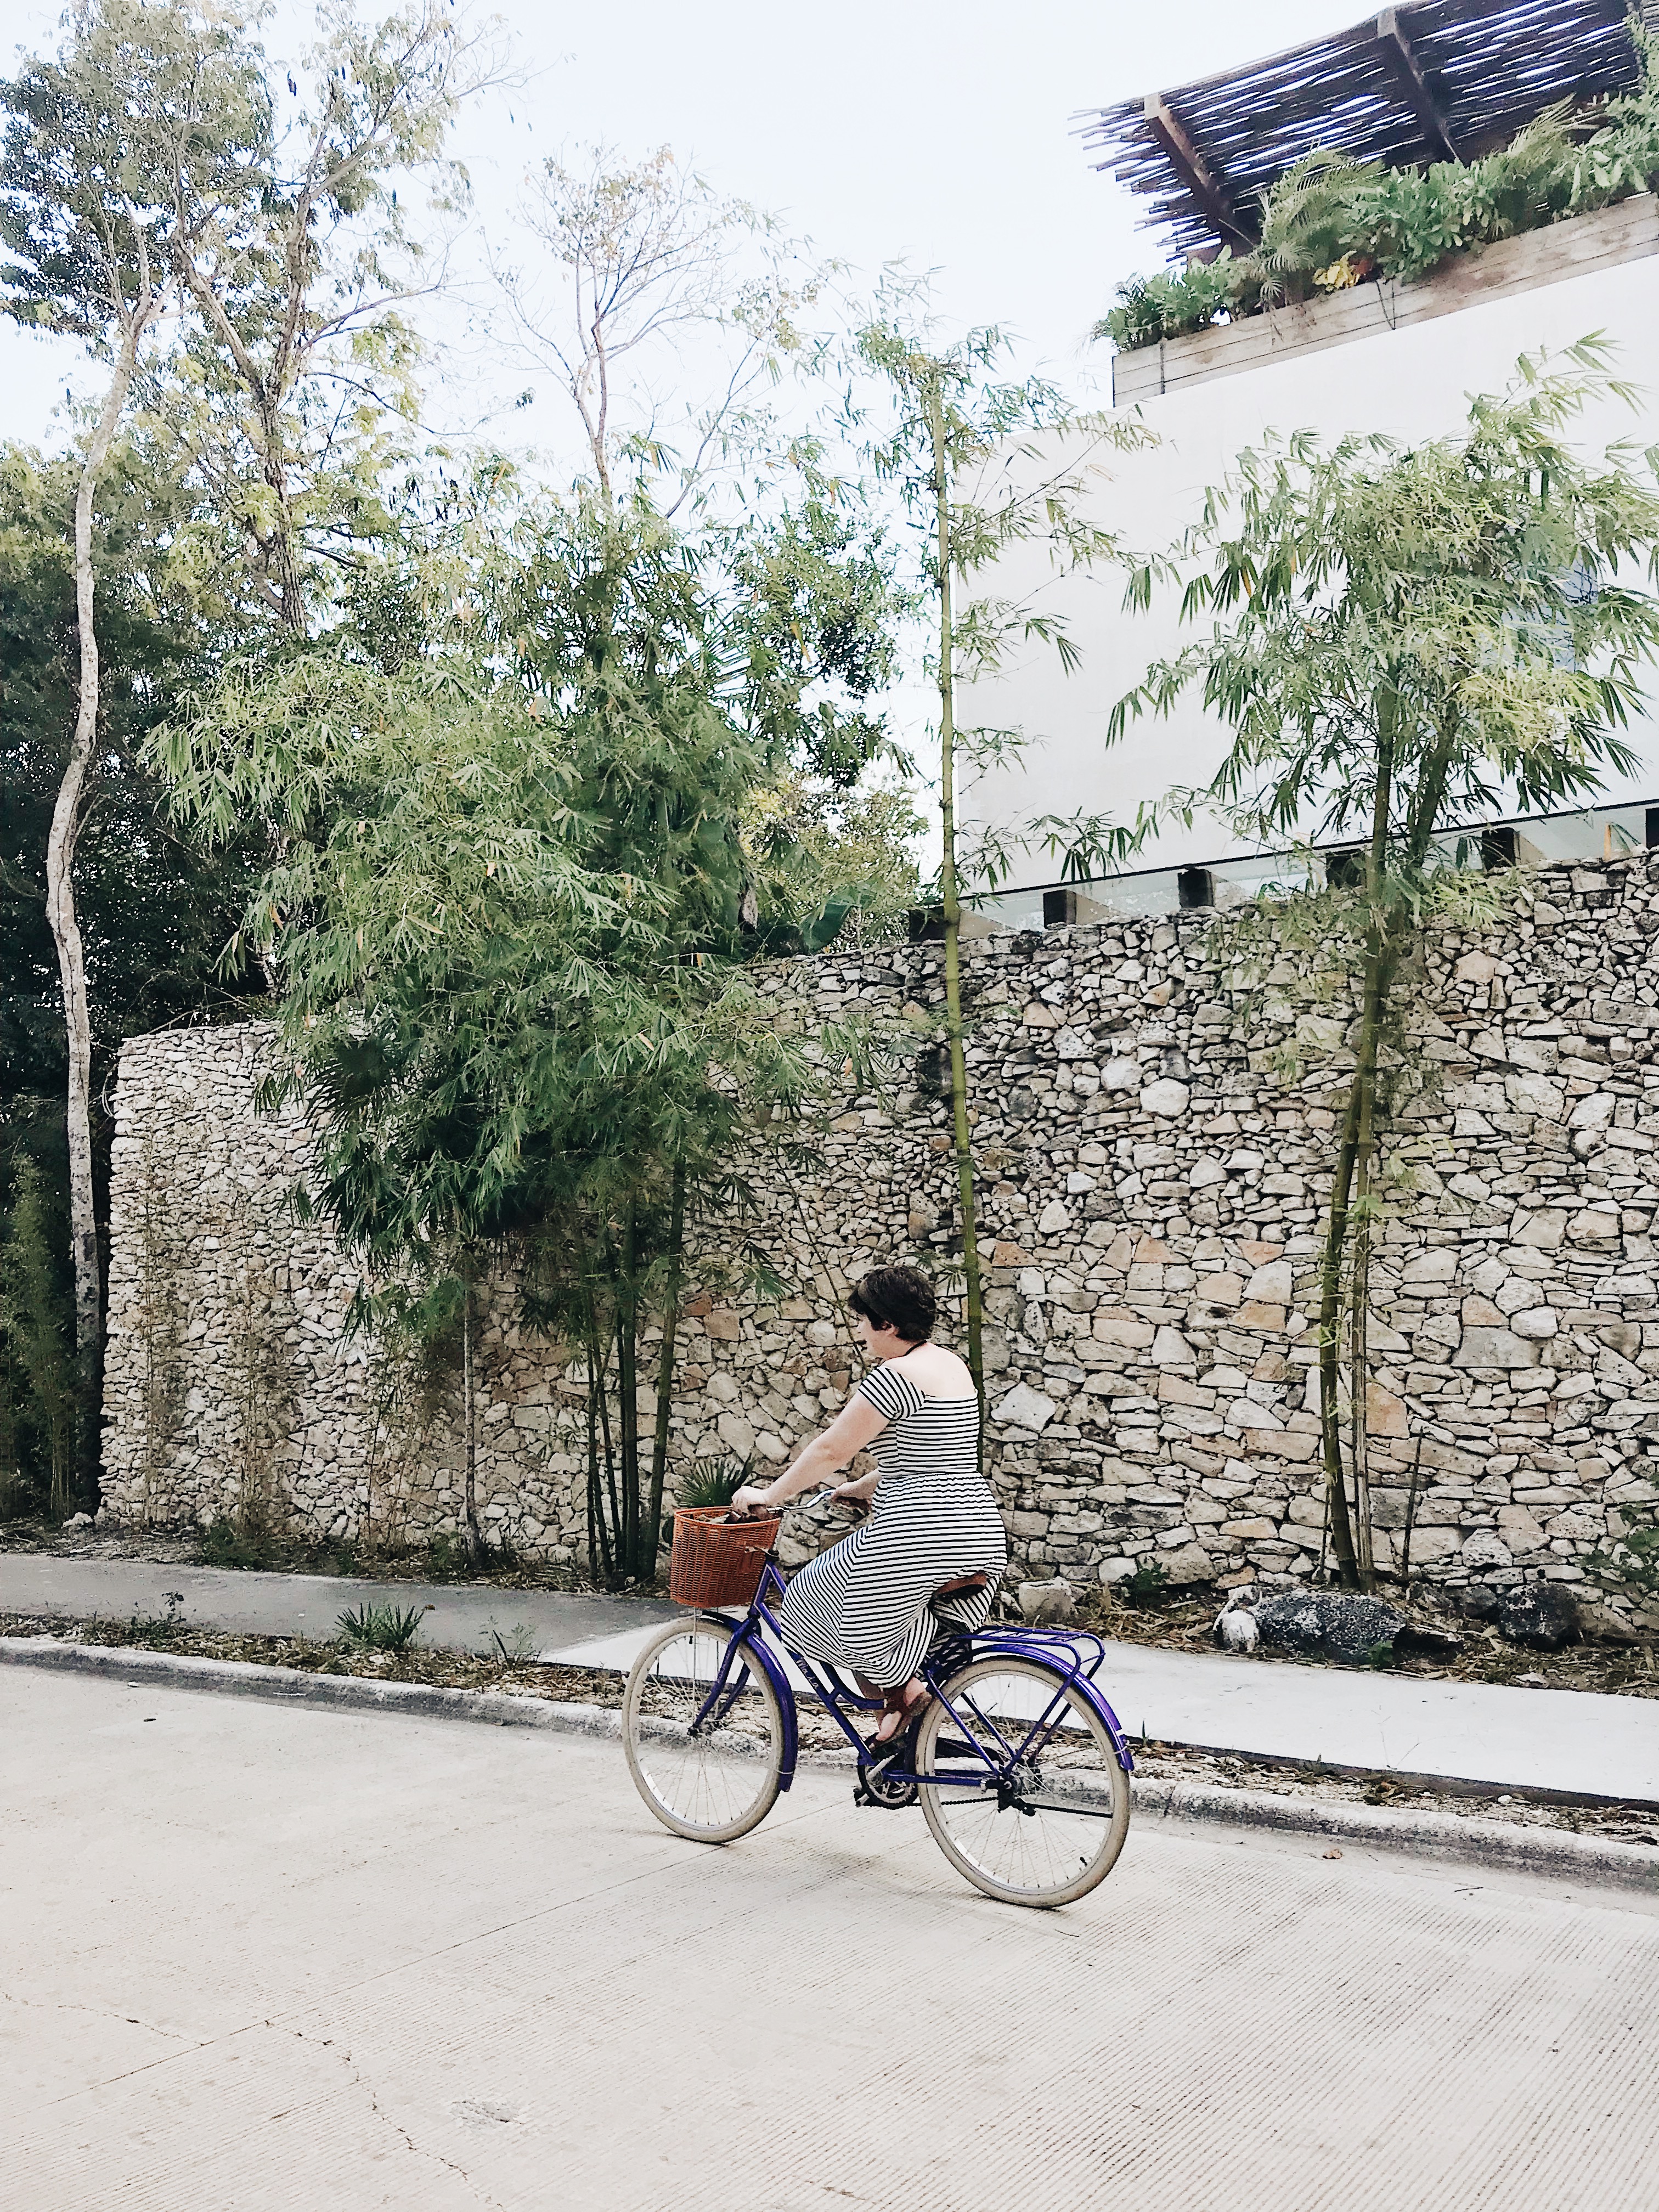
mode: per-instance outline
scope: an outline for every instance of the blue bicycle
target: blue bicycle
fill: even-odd
[[[636,1659],[625,1689],[622,1730],[630,1772],[650,1811],[674,1833],[703,1843],[728,1844],[755,1828],[794,1779],[801,1741],[793,1668],[858,1754],[857,1802],[894,1810],[919,1803],[945,1857],[972,1883],[998,1900],[1045,1909],[1079,1899],[1105,1878],[1122,1850],[1130,1819],[1132,1757],[1118,1720],[1095,1681],[1105,1647],[1093,1634],[1000,1625],[966,1632],[943,1617],[921,1671],[933,1700],[894,1745],[876,1748],[862,1738],[856,1719],[881,1711],[828,1666],[810,1660],[787,1643],[773,1610],[787,1585],[770,1553],[746,1613],[701,1612],[664,1624]]]

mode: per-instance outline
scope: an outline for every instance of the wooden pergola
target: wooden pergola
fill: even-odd
[[[1358,25],[1261,61],[1091,112],[1078,118],[1095,164],[1150,201],[1146,225],[1169,228],[1177,250],[1200,252],[1255,243],[1260,194],[1302,156],[1318,148],[1398,167],[1473,158],[1504,143],[1545,108],[1565,99],[1583,102],[1634,84],[1639,66],[1627,23],[1628,0],[1423,0],[1423,4],[1388,8]],[[1641,12],[1650,27],[1659,27],[1659,0],[1645,0]]]

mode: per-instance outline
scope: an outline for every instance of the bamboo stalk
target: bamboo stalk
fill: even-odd
[[[951,1080],[952,1121],[965,1279],[964,1311],[968,1360],[981,1410],[981,1457],[982,1464],[985,1401],[982,1340],[982,1298],[961,1000],[960,960],[961,909],[956,861],[954,625],[949,472],[943,394],[938,370],[928,374],[925,398],[933,452],[939,606],[940,757],[942,848],[940,884],[944,920],[947,1036]]]
[[[476,1400],[474,1364],[473,1287],[469,1261],[463,1276],[463,1386],[464,1405],[464,1502],[469,1553],[475,1561],[483,1553],[477,1504],[476,1481],[477,1455],[476,1437]]]
[[[623,1520],[617,1544],[617,1558],[625,1572],[638,1576],[641,1571],[640,1558],[641,1508],[637,1390],[637,1223],[635,1202],[630,1197],[625,1214],[617,1307],[617,1329],[621,1490]]]
[[[687,1169],[683,1160],[675,1161],[672,1175],[668,1244],[668,1273],[664,1296],[663,1333],[658,1370],[657,1401],[647,1529],[646,1575],[654,1576],[660,1544],[662,1508],[670,1435],[670,1419],[682,1285]]]

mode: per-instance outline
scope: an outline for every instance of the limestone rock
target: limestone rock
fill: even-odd
[[[1462,1544],[1460,1555],[1462,1564],[1472,1571],[1507,1569],[1513,1565],[1513,1556],[1509,1547],[1492,1530],[1476,1530]]]
[[[1189,1107],[1190,1093],[1187,1085],[1172,1079],[1163,1079],[1146,1086],[1140,1093],[1140,1103],[1144,1110],[1158,1117],[1170,1119],[1184,1115]]]
[[[1460,1369],[1515,1369],[1537,1364],[1540,1355],[1537,1342],[1526,1340],[1510,1329],[1472,1328],[1463,1330],[1462,1341],[1451,1364]]]
[[[1641,1641],[1635,1629],[1609,1607],[1598,1604],[1576,1601],[1580,1631],[1585,1642],[1616,1646],[1634,1644]]]
[[[994,1408],[994,1417],[1000,1426],[1020,1428],[1038,1433],[1051,1421],[1058,1409],[1054,1401],[1021,1382]]]
[[[1556,1314],[1550,1306],[1540,1306],[1517,1311],[1510,1316],[1510,1326],[1514,1334],[1523,1340],[1548,1340],[1557,1334],[1558,1324]]]
[[[1216,1571],[1214,1564],[1207,1553],[1195,1541],[1160,1550],[1155,1556],[1155,1565],[1161,1568],[1170,1584],[1179,1586],[1213,1580]]]
[[[1271,1050],[1312,1008],[1299,955],[1237,961],[1228,924],[1110,915],[1057,934],[988,929],[963,946],[963,986],[973,1008],[975,1147],[985,1170],[986,1364],[1002,1410],[984,1456],[1026,1578],[1114,1583],[1155,1562],[1179,1585],[1265,1586],[1318,1557],[1322,1513],[1310,1332],[1291,1295],[1312,1276],[1334,1136],[1329,1103],[1279,1080]],[[1659,856],[1634,854],[1601,870],[1547,868],[1480,939],[1427,939],[1423,1003],[1478,1020],[1425,1039],[1449,1086],[1422,1096],[1407,1144],[1419,1173],[1377,1241],[1370,1427],[1383,1544],[1399,1545],[1409,1473],[1422,1447],[1412,1565],[1425,1584],[1463,1581],[1471,1509],[1519,1565],[1475,1569],[1519,1589],[1522,1566],[1580,1565],[1659,1497],[1656,1277],[1655,921],[1659,921]],[[311,1539],[387,1523],[412,1544],[457,1533],[465,1448],[453,1370],[425,1412],[408,1400],[383,1419],[386,1374],[375,1346],[340,1331],[359,1273],[320,1224],[296,1224],[285,1200],[313,1158],[304,1109],[255,1110],[276,1031],[258,1022],[128,1039],[116,1078],[102,1527],[210,1522],[235,1509],[246,1458],[238,1431],[251,1314],[273,1365],[262,1447],[276,1524]],[[732,1161],[757,1201],[740,1235],[753,1270],[713,1216],[696,1226],[669,1414],[671,1495],[700,1460],[728,1455],[765,1468],[844,1402],[853,1366],[844,1292],[866,1268],[924,1251],[940,1275],[942,1342],[963,1342],[953,1143],[937,1097],[861,1095],[853,1073],[826,1107],[821,1159],[763,1145]],[[478,1346],[478,1504],[492,1534],[561,1566],[586,1555],[586,1363],[531,1327],[507,1278],[482,1286]],[[856,1015],[936,1037],[943,988],[940,948],[924,940],[757,965],[751,981],[781,1033],[812,1037],[826,1018]],[[642,1343],[641,1417],[648,1425],[660,1342],[653,1312]]]
[[[1245,1288],[1246,1300],[1284,1306],[1288,1305],[1292,1296],[1293,1273],[1291,1264],[1287,1259],[1260,1266],[1254,1271]]]
[[[1026,1582],[1018,1585],[1016,1594],[1018,1605],[1024,1619],[1033,1626],[1062,1626],[1076,1619],[1076,1603],[1072,1586],[1062,1577],[1046,1583]]]

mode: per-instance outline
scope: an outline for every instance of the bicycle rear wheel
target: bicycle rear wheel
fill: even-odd
[[[1096,1887],[1115,1864],[1127,1837],[1131,1806],[1129,1783],[1103,1723],[1081,1691],[1058,1674],[1018,1657],[989,1657],[972,1662],[945,1686],[957,1719],[938,1701],[924,1715],[918,1734],[915,1771],[925,1778],[920,1793],[927,1821],[945,1856],[970,1882],[1000,1900],[1045,1909],[1073,1901]]]
[[[710,1697],[732,1639],[732,1629],[711,1620],[690,1618],[665,1623],[640,1654],[629,1676],[623,1708],[623,1735],[628,1764],[636,1786],[653,1816],[678,1835],[708,1843],[726,1843],[753,1829],[769,1810],[778,1794],[782,1766],[783,1722],[777,1696],[764,1673],[736,1659],[719,1698],[711,1708]]]

